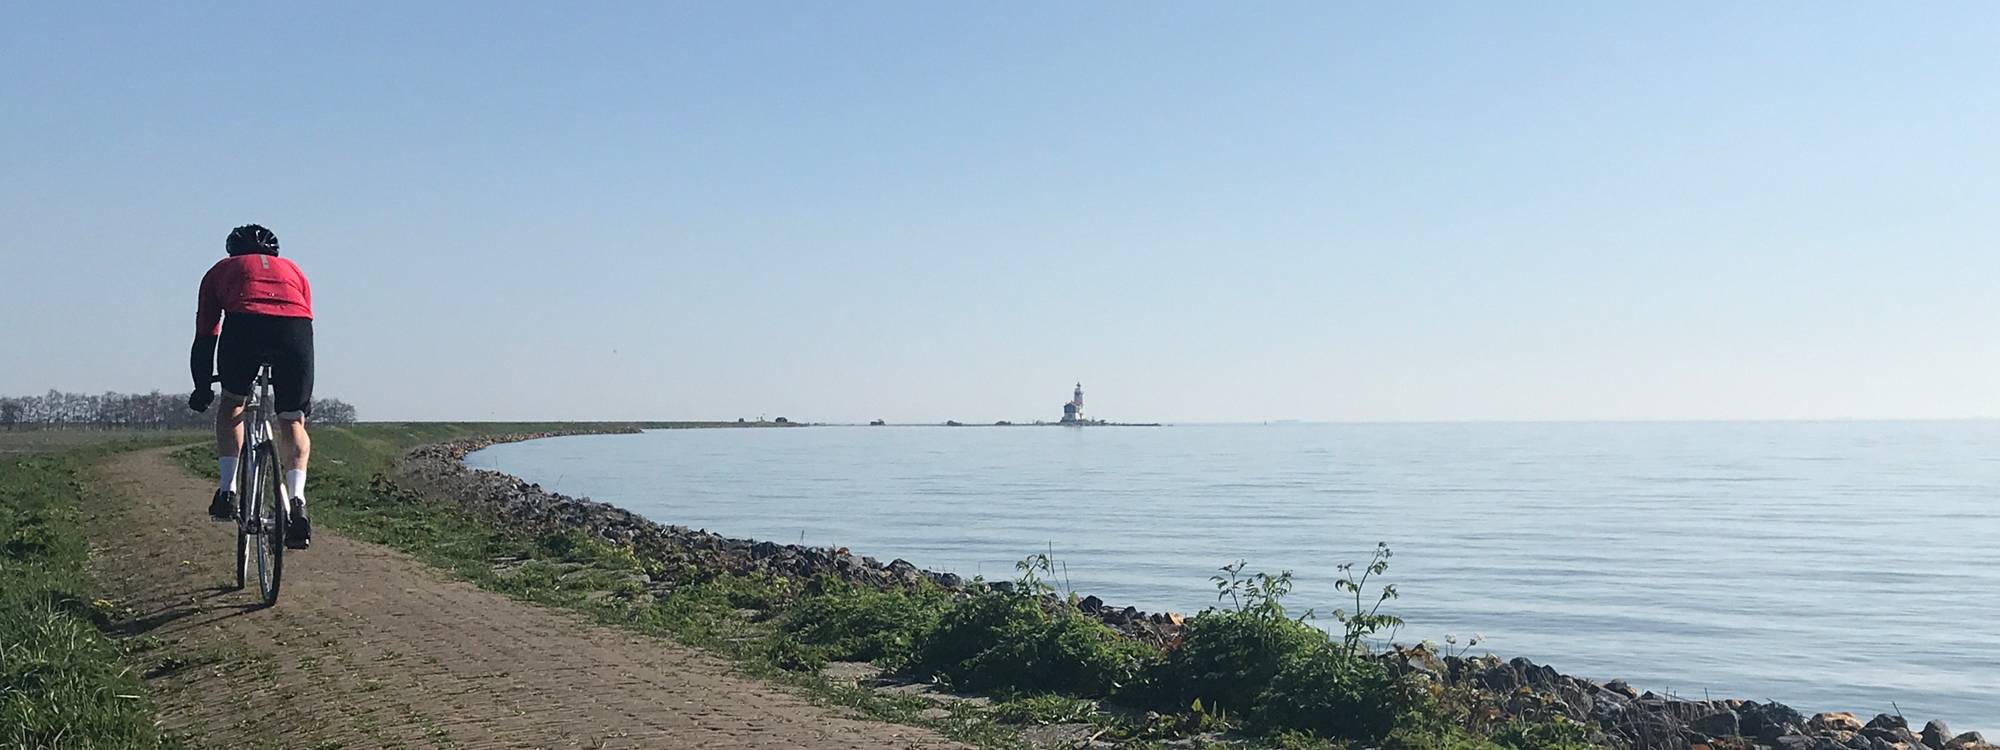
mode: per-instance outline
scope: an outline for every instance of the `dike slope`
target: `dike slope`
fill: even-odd
[[[1602,683],[1565,674],[1523,658],[1439,656],[1419,648],[1398,649],[1379,655],[1395,670],[1448,686],[1487,692],[1507,715],[1559,713],[1574,721],[1596,726],[1615,746],[1648,750],[1998,750],[1975,731],[1955,735],[1940,721],[1913,728],[1904,717],[1884,714],[1865,720],[1851,713],[1804,714],[1782,703],[1727,699],[1694,700],[1634,690],[1620,679]],[[558,436],[566,433],[535,433],[422,446],[408,452],[376,491],[412,491],[426,498],[447,498],[464,509],[504,524],[533,531],[577,529],[691,571],[769,574],[805,578],[826,574],[859,584],[882,587],[914,585],[925,580],[949,590],[964,591],[969,584],[953,574],[927,571],[901,559],[886,564],[848,551],[733,538],[681,526],[660,524],[609,504],[553,493],[509,474],[466,468],[462,459],[470,452],[499,443]],[[1184,617],[1108,606],[1093,596],[1079,600],[1078,609],[1128,636],[1159,645],[1172,645]],[[1051,597],[1044,606],[1069,606]]]

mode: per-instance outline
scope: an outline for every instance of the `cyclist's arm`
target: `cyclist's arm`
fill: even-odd
[[[214,336],[196,336],[190,351],[190,374],[197,390],[207,390],[212,378],[211,372],[218,338]]]
[[[204,277],[198,293],[198,306],[195,336],[190,352],[190,371],[196,390],[206,390],[210,382],[214,356],[221,325],[222,313],[219,299],[214,289],[216,272],[212,269]]]

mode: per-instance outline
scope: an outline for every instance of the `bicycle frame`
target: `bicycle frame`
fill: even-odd
[[[273,402],[270,364],[261,365],[244,404],[240,421],[242,432],[238,464],[238,516],[237,581],[239,589],[247,585],[253,543],[261,592],[266,606],[275,603],[282,574],[285,524],[292,502],[288,489],[281,479],[283,467],[274,443],[270,409]],[[275,523],[265,517],[265,508],[277,508]],[[272,482],[259,481],[268,477]]]
[[[261,365],[253,384],[252,391],[246,400],[241,420],[243,427],[243,439],[239,452],[239,471],[242,478],[254,477],[257,466],[256,450],[259,446],[273,443],[273,431],[270,424],[271,415],[268,410],[274,398],[270,383],[271,369],[269,365]],[[284,497],[285,507],[289,508],[289,497]],[[282,472],[282,466],[270,467]],[[281,484],[280,489],[282,494],[287,491]]]

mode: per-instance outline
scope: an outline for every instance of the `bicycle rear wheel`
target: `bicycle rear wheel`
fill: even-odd
[[[281,487],[282,475],[272,443],[266,440],[256,446],[251,492],[253,501],[258,576],[263,603],[267,606],[275,604],[280,588],[283,566],[284,540],[286,515]]]
[[[249,562],[252,543],[252,506],[250,500],[250,469],[253,464],[251,460],[252,453],[246,444],[238,456],[239,460],[235,485],[238,489],[236,516],[236,590],[245,589],[249,573]]]

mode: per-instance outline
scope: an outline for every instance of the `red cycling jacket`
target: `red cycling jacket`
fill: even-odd
[[[222,313],[247,313],[281,317],[312,318],[310,285],[302,271],[290,260],[271,255],[245,254],[222,259],[204,275],[200,286],[196,328],[196,337],[221,335]]]

